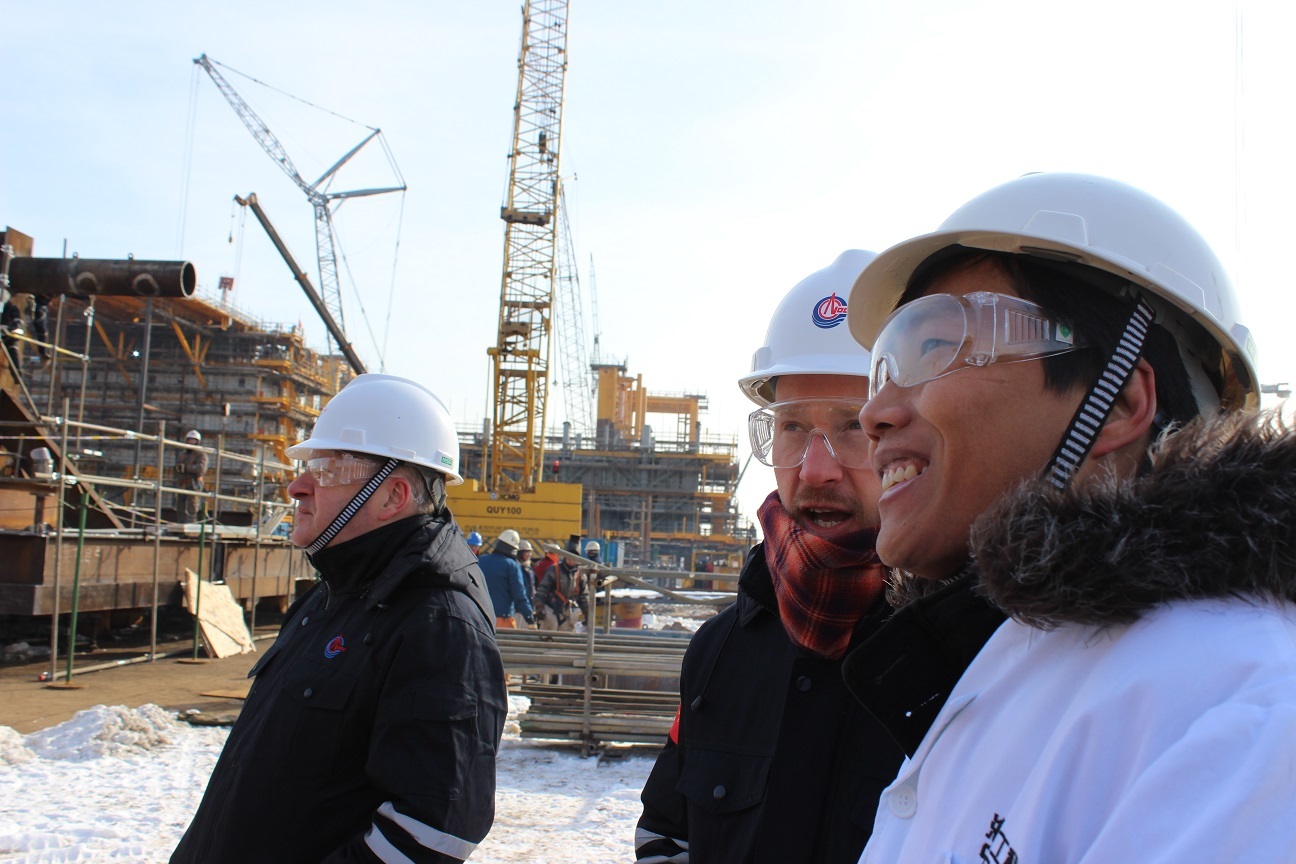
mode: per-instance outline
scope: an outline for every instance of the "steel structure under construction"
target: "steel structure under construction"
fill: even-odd
[[[102,622],[121,610],[152,609],[154,657],[158,605],[177,602],[197,573],[194,597],[201,597],[204,576],[227,584],[232,597],[254,612],[257,600],[274,598],[283,604],[309,574],[298,554],[273,530],[289,509],[284,481],[292,465],[277,455],[309,423],[335,383],[340,360],[304,351],[298,334],[264,328],[227,308],[191,298],[197,279],[189,263],[32,258],[32,239],[9,228],[0,237],[0,470],[0,553],[8,565],[0,569],[0,616],[50,616],[51,658],[58,658],[59,617],[70,614],[69,631],[76,631],[77,614],[93,613]],[[193,487],[172,478],[178,456],[201,449],[215,463]],[[178,523],[168,501],[194,501],[206,514],[196,523]],[[178,441],[194,427],[213,435],[205,446]]]
[[[736,438],[704,435],[699,417],[706,407],[705,395],[652,393],[643,387],[642,376],[628,376],[625,363],[607,363],[594,366],[598,378],[597,429],[594,441],[568,431],[548,438],[544,480],[581,485],[584,536],[618,542],[625,565],[676,570],[703,570],[708,562],[722,571],[736,570],[755,537],[752,525],[740,523],[735,499],[739,473]],[[464,429],[460,433],[463,474],[468,478],[489,476],[489,430]],[[465,531],[477,527],[489,532],[508,526],[509,514],[477,524],[468,511],[455,511]]]
[[[193,428],[213,445],[223,440],[224,449],[254,457],[264,452],[271,462],[290,463],[285,449],[306,436],[324,404],[351,376],[344,357],[319,353],[306,347],[301,330],[268,325],[219,302],[198,297],[175,299],[100,296],[89,300],[54,300],[50,307],[62,344],[82,353],[84,359],[58,355],[42,365],[28,363],[27,387],[38,410],[51,414],[69,399],[73,419],[142,431],[156,431],[161,420],[174,438]],[[74,456],[86,470],[129,474],[138,470],[138,448],[127,440],[106,444],[74,440]],[[234,494],[251,489],[255,479],[245,464],[222,473],[222,493]],[[286,502],[286,492],[277,487],[275,496]]]

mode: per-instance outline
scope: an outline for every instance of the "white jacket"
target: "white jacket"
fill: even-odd
[[[1010,620],[997,631],[960,680],[919,749],[883,795],[874,830],[860,862],[993,862],[1021,864],[1105,864],[1112,862],[1296,862],[1296,607],[1289,603],[1253,604],[1243,600],[1177,601],[1130,625],[1104,629],[1076,624],[1045,632]]]
[[[934,864],[1166,864],[1186,862],[1296,863],[1296,436],[1272,420],[1233,414],[1163,438],[1146,473],[1057,491],[1044,482],[1017,490],[976,523],[971,536],[972,571],[986,597],[1011,616],[985,643],[950,652],[961,621],[947,621],[921,639],[905,636],[880,645],[886,626],[844,665],[859,698],[889,712],[888,727],[910,756],[885,792],[862,861]],[[923,677],[924,664],[940,671],[939,658],[966,656],[962,666],[944,667],[953,687]]]

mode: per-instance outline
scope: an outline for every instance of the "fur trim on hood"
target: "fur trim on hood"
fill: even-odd
[[[1161,438],[1151,451],[1150,469],[1132,480],[1109,477],[1058,491],[1042,481],[1024,485],[973,525],[970,549],[984,592],[1011,617],[1045,630],[1069,623],[1094,625],[1131,623],[1159,604],[1178,599],[1242,596],[1296,600],[1296,435],[1276,412],[1245,412],[1193,423]]]

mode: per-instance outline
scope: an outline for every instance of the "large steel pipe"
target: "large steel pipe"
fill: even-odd
[[[196,287],[196,273],[193,265],[186,261],[107,260],[20,257],[9,260],[10,291],[52,297],[62,294],[74,297],[109,296],[131,296],[184,298],[192,295]]]

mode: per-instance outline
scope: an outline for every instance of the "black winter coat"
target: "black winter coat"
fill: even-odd
[[[722,864],[855,863],[870,834],[880,793],[895,776],[903,756],[884,728],[851,697],[841,677],[842,662],[824,659],[794,646],[782,625],[762,545],[751,552],[740,578],[737,602],[698,629],[686,653],[681,670],[681,702],[677,743],[670,741],[656,762],[641,796],[645,808],[637,826],[636,853],[638,860]],[[876,628],[890,610],[881,601],[857,629],[851,644],[856,645]]]
[[[215,768],[198,812],[171,859],[172,864],[403,861],[442,862],[463,860],[486,835],[493,822],[496,756],[507,707],[504,672],[494,637],[491,608],[475,558],[454,523],[417,515],[319,552],[312,558],[323,579],[290,609],[278,639],[251,671],[256,680]]]

